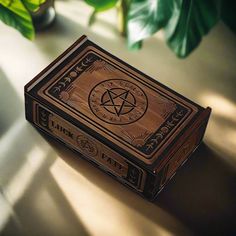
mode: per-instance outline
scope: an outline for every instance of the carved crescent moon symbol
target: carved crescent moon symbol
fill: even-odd
[[[57,86],[59,87],[54,87],[54,93],[57,92],[59,92],[61,87],[62,86]]]
[[[45,121],[43,122],[47,121],[47,118],[46,117],[41,117],[41,120]]]
[[[183,114],[184,114],[182,110],[176,113],[178,114],[176,115],[183,116]]]
[[[156,135],[156,139],[158,136],[161,140],[163,137],[163,135],[159,133]]]
[[[152,142],[157,144],[158,143],[156,139],[151,139]]]
[[[60,84],[64,87],[67,85],[63,82],[59,82],[58,84]]]
[[[176,119],[172,114],[172,117],[171,118],[175,121],[179,121],[179,119]]]
[[[87,64],[83,64],[85,63],[83,62],[80,64],[85,67],[87,67]]]
[[[46,115],[45,111],[42,111],[41,114],[44,118]]]
[[[71,81],[72,80],[68,77],[65,77],[64,80],[64,82],[66,82],[70,83]]]
[[[148,149],[153,148],[153,144],[151,143],[146,145],[146,150],[150,150]]]
[[[167,125],[171,127],[175,125],[171,122],[173,121],[169,122],[171,121],[167,121]]]
[[[87,63],[92,61],[92,58],[85,58],[85,59]]]
[[[80,67],[76,67],[76,70],[80,72],[84,70]]]
[[[46,126],[48,125],[44,122],[42,122],[40,123],[44,126]]]

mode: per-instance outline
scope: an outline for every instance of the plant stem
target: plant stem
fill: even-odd
[[[118,18],[118,29],[120,33],[122,36],[126,36],[127,34],[127,19],[129,6],[130,0],[120,0],[117,6]]]
[[[95,21],[97,11],[94,9],[94,10],[90,16],[89,19],[88,25],[91,26]]]

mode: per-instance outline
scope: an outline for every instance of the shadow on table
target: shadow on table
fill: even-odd
[[[236,177],[235,170],[223,160],[228,158],[224,158],[203,144],[195,153],[191,159],[177,174],[156,200],[155,205],[161,208],[174,216],[199,235],[236,235]],[[215,31],[209,36],[211,40],[203,42],[196,52],[186,60],[177,60],[163,47],[163,43],[157,39],[150,39],[149,44],[145,44],[145,50],[139,51],[139,58],[136,54],[126,53],[122,52],[122,56],[143,66],[147,71],[154,67],[154,63],[159,66],[159,70],[168,71],[166,79],[168,83],[174,87],[180,92],[187,95],[189,93],[192,98],[201,98],[201,91],[214,91],[215,94],[219,94],[235,102],[235,71],[231,71],[227,80],[229,83],[225,84],[223,79],[225,72],[225,66],[216,66],[223,61],[214,59],[222,55],[215,48],[221,51],[225,57],[233,58],[230,62],[234,63],[234,56],[232,50],[225,50],[221,46],[225,39],[230,48],[235,48],[235,37],[225,28],[221,26],[221,30]],[[168,228],[169,226],[165,221],[156,216],[158,209],[139,199],[135,198],[130,194],[126,194],[125,199],[120,188],[116,189],[111,186],[112,184],[101,175],[97,174],[91,174],[89,167],[79,166],[74,159],[68,158],[65,156],[65,161],[71,164],[75,169],[81,172],[92,181],[96,182],[99,186],[130,206],[134,208],[157,223],[160,223]],[[105,45],[107,49],[112,48],[112,52],[119,56],[121,53],[118,47],[113,46],[113,40],[93,32],[90,28],[82,26],[79,22],[75,22],[66,17],[60,15],[54,29],[58,36],[68,40],[69,35],[76,39],[78,33],[90,35],[92,39],[96,38],[101,45]],[[172,70],[177,74],[181,70],[189,74],[189,83],[184,80],[176,82],[170,75]],[[157,61],[150,62],[149,58],[153,51],[153,44],[158,52]],[[216,76],[213,84],[211,76],[203,71],[214,70],[216,74],[221,76]],[[60,44],[59,48],[63,47],[63,39]],[[201,76],[198,76],[198,70],[202,71]],[[114,30],[114,28],[108,27],[107,30]],[[61,35],[64,31],[68,33]],[[230,124],[227,118],[227,124]]]
[[[148,228],[147,224],[140,224],[136,218],[134,218],[134,214],[130,212],[129,208],[133,209],[137,213],[142,215],[152,222],[154,222],[157,227],[164,228],[167,232],[171,232],[175,235],[190,235],[186,234],[187,226],[185,231],[184,226],[177,219],[173,217],[164,210],[159,207],[159,206],[147,201],[109,176],[87,161],[83,159],[80,155],[66,148],[60,144],[50,137],[42,133],[43,136],[49,143],[63,160],[70,166],[75,170],[79,172],[82,176],[90,182],[97,186],[103,191],[110,195],[125,205],[122,212],[127,220],[127,224],[133,225],[138,231],[140,236],[148,235],[153,236],[157,234],[153,227]],[[109,202],[107,206],[109,207]]]
[[[176,175],[159,195],[154,204],[143,199],[102,172],[94,167],[89,163],[78,157],[78,154],[66,149],[46,135],[45,137],[63,159],[66,162],[86,178],[117,199],[128,206],[134,209],[147,218],[156,224],[165,228],[174,235],[183,235],[181,231],[177,226],[173,219],[176,219],[184,225],[195,235],[235,235],[236,231],[236,206],[235,202],[236,196],[236,171],[222,161],[220,156],[215,153],[203,143],[187,163],[180,169]],[[143,225],[136,225],[141,229]]]
[[[121,202],[134,209],[155,224],[163,227],[175,235],[183,235],[174,219],[178,220],[197,235],[236,235],[236,186],[235,170],[224,162],[223,158],[203,144],[195,153],[192,158],[188,161],[160,194],[154,204],[143,199],[103,173],[84,160],[55,142],[47,138],[52,147],[59,153],[63,160],[89,180]],[[81,228],[81,235],[88,235],[86,230],[70,206],[50,173],[50,168],[55,160],[55,152],[48,152],[40,169],[34,174],[32,182],[28,187],[24,194],[12,208],[11,217],[3,231],[3,235],[13,235],[21,228],[24,235],[25,230],[35,235],[48,233],[62,235],[64,231],[59,231],[49,218],[47,209],[43,210],[42,205],[46,202],[54,202],[51,206],[56,220],[66,219],[66,225],[64,229],[69,229],[72,235],[76,235],[78,228]],[[207,88],[221,92],[222,87],[219,82],[212,84],[210,79],[206,81],[207,74],[194,80],[198,70],[207,67],[211,60],[202,56],[201,52],[211,45],[206,45],[198,49],[196,53],[186,61],[177,61],[172,54],[163,47],[163,42],[151,38],[150,44],[146,44],[146,53],[140,50],[139,55],[127,53],[122,58],[128,61],[133,61],[147,71],[158,64],[160,70],[169,71],[172,66],[175,74],[185,68],[194,69],[188,65],[196,63],[196,71],[191,71],[190,75],[193,79],[188,84],[184,79],[182,82],[176,83],[171,74],[166,73],[166,81],[180,92],[187,95],[188,92],[197,97],[202,89],[202,84]],[[38,35],[39,40],[34,42],[47,56],[51,60],[61,52],[81,35],[86,34],[97,39],[97,44],[106,45],[108,50],[112,48],[114,54],[122,56],[119,46],[113,47],[113,41],[95,33],[77,23],[63,16],[59,16],[58,20],[53,29],[45,34]],[[19,107],[23,107],[22,103],[18,101],[18,96],[8,82],[0,80],[0,85],[4,84],[4,93],[0,94],[1,99],[6,100],[11,93],[13,103],[6,102],[3,108],[4,113],[10,115],[7,117],[0,117],[0,137],[7,132],[18,117],[22,115]],[[17,143],[22,145],[22,153],[10,151],[12,162],[16,161],[19,169],[24,163],[31,146],[37,144],[31,138],[36,136],[29,133],[31,129],[28,125],[22,128],[22,135],[16,133],[15,140],[21,140]],[[135,225],[141,231],[140,235],[154,235],[149,228],[143,229],[144,225]],[[150,56],[153,52],[154,43],[159,55],[156,61],[150,62]],[[9,179],[16,173],[17,169],[10,169]],[[229,86],[229,90],[232,98],[234,86]],[[129,223],[136,221],[127,215]],[[223,33],[219,41],[218,45],[222,44]],[[29,142],[24,148],[24,142]],[[192,90],[188,87],[192,83]],[[178,73],[175,77],[183,75]],[[46,226],[51,222],[50,228]],[[215,54],[209,54],[213,58]],[[31,218],[35,219],[32,224]],[[202,58],[199,63],[198,58]],[[214,70],[218,69],[217,65]]]
[[[20,101],[19,97],[10,83],[5,74],[0,68],[0,119],[0,137],[9,129],[19,116],[20,112],[21,114],[23,110],[23,105]]]
[[[66,235],[75,236],[79,235],[84,236],[88,236],[90,235],[68,202],[55,180],[51,175],[50,168],[53,164],[55,160],[55,153],[52,151],[45,156],[45,160],[33,177],[31,183],[20,198],[14,205],[10,205],[11,212],[7,222],[0,233],[1,236],[40,236],[44,235],[57,236],[64,236]],[[6,203],[8,203],[7,195],[6,197]],[[20,180],[19,185],[23,183]]]
[[[17,93],[4,72],[0,68],[0,165],[0,235],[13,236],[29,236],[33,235],[37,236],[46,235],[54,236],[65,235],[81,235],[85,236],[89,235],[79,218],[75,214],[61,190],[51,174],[50,168],[56,159],[55,153],[32,127],[26,121],[24,117],[24,106],[23,102]]]
[[[173,179],[165,189],[158,197],[156,204],[175,216],[200,235],[236,235],[236,173],[235,169],[224,162],[222,158],[204,144],[202,144],[192,157]]]

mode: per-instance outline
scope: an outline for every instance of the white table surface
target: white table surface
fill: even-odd
[[[236,232],[236,161],[236,37],[221,23],[216,26],[193,53],[185,60],[178,59],[167,47],[160,33],[145,42],[142,50],[138,52],[129,52],[123,39],[116,30],[116,12],[113,10],[99,15],[94,25],[90,27],[86,26],[92,9],[78,0],[56,1],[57,19],[55,25],[45,32],[39,33],[33,43],[22,37],[17,31],[0,23],[0,235],[76,235],[121,236],[126,235],[147,236],[191,235],[195,234],[204,235],[230,235]],[[23,86],[83,34],[87,34],[91,39],[107,50],[149,75],[203,106],[211,106],[213,111],[205,137],[204,143],[162,192],[154,204],[143,199],[70,151],[36,131],[24,118],[24,103]]]

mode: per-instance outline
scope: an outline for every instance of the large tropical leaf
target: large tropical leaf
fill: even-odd
[[[221,19],[222,17],[223,22],[234,32],[236,33],[236,1],[234,0],[222,0]]]
[[[29,39],[33,39],[35,34],[33,26],[31,17],[29,13],[23,4],[20,0],[16,1],[11,1],[11,4],[7,4],[7,1],[2,1],[0,5],[0,20],[1,20],[6,24],[13,27],[22,33],[22,35]]]
[[[172,11],[173,13],[167,25],[164,29],[166,37],[167,42],[170,48],[175,52],[177,56],[182,57],[186,57],[191,51],[197,47],[201,40],[203,36],[207,34],[210,30],[218,21],[220,17],[220,5],[221,1],[219,0],[179,0],[174,2]]]
[[[219,19],[220,13],[220,0],[132,0],[128,20],[128,42],[131,47],[137,43],[150,36],[162,28],[164,29],[167,42],[170,48],[180,57],[186,57],[200,42],[202,37],[209,32],[210,29],[216,24]]]
[[[171,8],[172,0],[132,0],[130,6],[128,16],[127,32],[128,38],[129,48],[137,48],[141,45],[141,41],[146,38],[149,37],[166,25],[172,13]]]
[[[94,7],[94,8],[96,12],[100,11],[104,11],[109,9],[113,7],[117,4],[118,0],[85,0],[85,2],[93,7]]]

